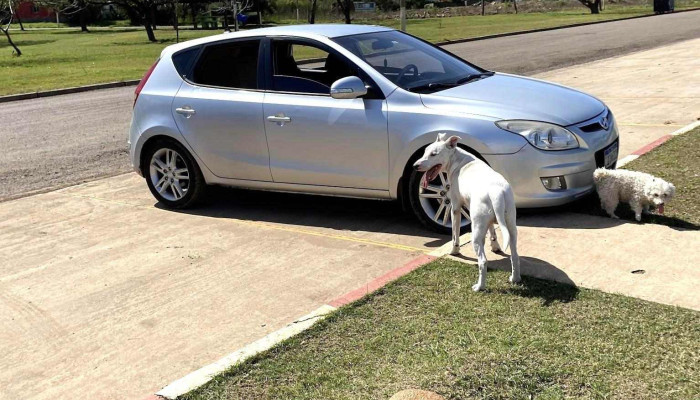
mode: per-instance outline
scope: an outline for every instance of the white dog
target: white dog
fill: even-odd
[[[414,163],[414,168],[419,171],[427,171],[420,183],[425,187],[442,171],[446,171],[450,185],[447,195],[451,205],[452,232],[453,246],[451,254],[459,254],[459,244],[461,213],[462,206],[469,208],[472,224],[472,239],[474,250],[478,258],[479,272],[478,282],[471,287],[475,291],[485,290],[486,282],[487,262],[484,249],[486,233],[490,233],[492,251],[500,251],[493,226],[496,221],[502,233],[506,250],[510,245],[511,253],[512,274],[509,279],[511,283],[521,282],[520,267],[517,245],[516,211],[513,192],[508,182],[499,174],[473,155],[457,147],[460,137],[452,136],[445,141],[445,133],[438,135],[437,141],[427,146],[423,157]]]
[[[671,200],[675,192],[675,185],[646,173],[626,170],[610,170],[601,168],[594,171],[593,176],[595,184],[601,203],[602,208],[613,218],[619,218],[615,214],[616,207],[621,202],[628,202],[635,214],[635,219],[640,222],[642,213],[648,213],[650,206],[654,207],[660,215],[664,213],[664,204]]]

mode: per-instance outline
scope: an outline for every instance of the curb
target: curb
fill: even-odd
[[[695,121],[669,134],[665,135],[646,145],[636,150],[629,155],[619,160],[617,164],[617,168],[620,168],[629,163],[635,160],[641,156],[649,152],[658,147],[673,137],[681,135],[694,129],[700,127],[700,121]]]
[[[74,87],[58,89],[46,91],[40,91],[28,93],[0,96],[0,103],[46,97],[84,92],[96,90],[130,86],[136,86],[141,80],[128,80],[126,81],[122,81],[105,83]]]
[[[140,80],[129,80],[123,81],[98,84],[68,88],[19,94],[0,96],[0,103],[15,101],[83,92],[102,89],[121,87],[137,85]],[[497,38],[549,31],[556,30],[621,21],[658,16],[657,14],[647,14],[645,15],[635,16],[609,20],[588,22],[552,27],[518,31],[467,38],[441,41],[432,43],[437,46],[442,46]],[[700,6],[696,8],[686,9],[674,11],[673,14],[700,10]]]
[[[141,400],[161,400],[166,399],[173,400],[202,386],[211,381],[214,377],[260,353],[266,351],[280,343],[310,328],[317,322],[322,320],[331,313],[341,307],[351,303],[385,286],[389,283],[438,258],[440,248],[432,253],[422,255],[372,280],[366,284],[335,299],[308,314],[297,319],[283,328],[273,332],[262,338],[243,347],[213,363],[203,367],[185,376],[170,383],[155,394],[146,397]]]
[[[656,14],[647,14],[643,15],[600,21],[586,22],[560,26],[527,30],[508,32],[497,34],[481,36],[470,38],[447,40],[433,43],[434,45],[441,46],[489,39],[512,36],[524,34],[534,33],[585,26],[601,24],[636,19],[660,16]],[[672,14],[695,11],[700,10],[700,6],[695,8],[674,11]]]

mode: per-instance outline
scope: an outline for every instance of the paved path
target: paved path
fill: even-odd
[[[220,189],[211,196],[211,204],[188,213],[160,210],[140,177],[126,174],[47,193],[0,203],[0,280],[0,326],[5,327],[0,340],[0,398],[90,398],[111,399],[138,398],[281,327],[337,297],[423,253],[438,249],[448,238],[424,231],[411,216],[401,212],[395,203]],[[700,239],[700,231],[684,231],[573,214],[555,215],[526,215],[519,217],[519,247],[526,273],[700,310],[700,299],[695,294],[700,282],[700,253],[693,251]],[[587,82],[594,88],[617,87],[609,95],[622,96],[616,114],[619,121],[655,122],[637,111],[650,108],[654,119],[666,114],[651,109],[646,98],[664,88],[689,89],[673,106],[686,111],[668,116],[677,123],[700,111],[693,73],[699,67],[690,57],[673,64],[676,71],[660,84],[639,71],[654,75],[658,57],[698,54],[700,39],[592,64],[610,83]],[[579,67],[551,72],[553,79],[567,82],[578,79]],[[504,267],[507,262],[491,254],[492,266]],[[665,134],[676,129],[662,123],[654,127]],[[623,64],[638,72],[614,73]],[[468,244],[464,249],[465,258],[472,260]],[[630,273],[641,268],[646,274]],[[622,139],[625,147],[631,135]]]
[[[700,119],[700,38],[666,46],[534,75],[538,78],[581,89],[603,100],[611,109],[615,115],[621,136],[619,158],[626,156],[645,145],[677,129]]]
[[[120,88],[76,94],[6,103],[2,105],[4,115],[12,115],[0,132],[0,183],[0,201],[29,193],[72,184],[98,177],[129,171],[125,142],[131,115],[130,111],[133,100],[133,88]],[[700,11],[674,14],[492,39],[445,46],[451,51],[488,69],[529,75],[566,66],[650,48],[693,38],[700,38]],[[585,85],[573,85],[586,91]]]

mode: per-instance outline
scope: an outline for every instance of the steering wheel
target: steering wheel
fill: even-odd
[[[396,84],[400,83],[408,71],[414,70],[413,75],[415,77],[416,77],[420,74],[419,73],[416,65],[412,64],[408,64],[400,71],[397,77]]]

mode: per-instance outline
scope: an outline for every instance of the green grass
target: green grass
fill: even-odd
[[[142,28],[126,29],[97,28],[88,33],[65,29],[30,31],[22,32],[14,29],[12,33],[13,38],[24,54],[17,58],[4,38],[0,39],[0,95],[28,92],[122,80],[139,79],[160,53],[164,47],[175,42],[175,32],[169,28],[156,30],[157,43],[149,43]],[[413,19],[408,21],[408,32],[434,42],[546,27],[551,27],[591,21],[615,19],[650,13],[651,8],[642,6],[618,6],[612,4],[600,15],[592,15],[583,7],[572,10],[546,13],[529,13],[480,16],[465,16],[445,18]],[[181,31],[181,39],[185,40],[215,34],[221,31],[188,31]],[[362,23],[372,23],[398,27],[398,20],[358,20]],[[686,0],[687,5],[677,4],[677,8],[694,5],[698,0]],[[51,23],[37,23],[26,26],[51,26]]]
[[[414,272],[356,303],[341,309],[307,331],[217,377],[210,383],[182,397],[189,400],[218,399],[385,399],[404,388],[418,388],[434,391],[450,399],[695,399],[700,398],[700,348],[697,340],[700,333],[700,313],[611,294],[528,278],[519,286],[509,285],[504,271],[489,271],[488,291],[475,294],[470,287],[477,278],[476,268],[446,259],[441,259]]]
[[[83,85],[104,82],[139,79],[158,56],[164,47],[175,43],[175,31],[160,29],[156,31],[157,43],[149,43],[143,30],[96,30],[87,34],[72,30],[13,32],[13,38],[24,54],[19,57],[10,55],[10,49],[4,40],[0,42],[0,95]],[[211,31],[181,31],[180,35],[183,40],[219,33]]]
[[[642,215],[642,222],[659,224],[696,230],[700,228],[700,153],[697,146],[700,141],[700,127],[680,136],[671,139],[655,149],[624,166],[625,169],[645,172],[659,177],[672,183],[676,186],[676,192],[672,201],[665,206],[664,215]],[[602,216],[608,216],[601,208],[598,197],[594,195],[571,206],[572,211]],[[634,214],[628,204],[620,204],[616,213],[621,219],[634,220]]]

